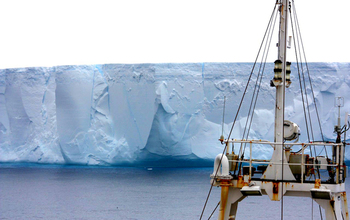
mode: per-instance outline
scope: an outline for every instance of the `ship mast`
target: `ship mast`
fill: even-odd
[[[342,129],[339,122],[336,128],[337,134],[337,141],[333,143],[323,141],[304,143],[298,143],[300,132],[299,125],[285,119],[285,91],[290,85],[290,69],[291,63],[286,61],[287,48],[288,24],[290,18],[292,31],[295,35],[293,21],[296,15],[293,1],[285,0],[277,0],[267,31],[270,27],[278,9],[280,16],[278,46],[278,54],[274,69],[274,77],[269,84],[276,89],[275,113],[274,136],[274,141],[246,139],[230,139],[231,132],[226,140],[222,135],[219,140],[225,147],[223,153],[217,155],[214,162],[214,168],[211,177],[211,187],[201,215],[201,219],[213,185],[221,187],[221,196],[218,216],[218,220],[235,220],[237,216],[238,203],[247,197],[267,195],[273,201],[282,201],[281,215],[283,219],[283,196],[293,196],[311,198],[325,210],[325,215],[327,220],[349,219],[349,213],[347,203],[345,187],[344,148],[347,143],[341,143],[341,134],[347,130],[347,119]],[[273,146],[273,152],[270,160],[253,158],[254,145]],[[311,146],[315,147],[331,148],[333,152],[332,159],[321,155],[311,156],[305,150]],[[235,144],[244,145],[243,153],[237,154],[227,151],[230,142],[233,149]],[[315,170],[326,170],[329,178],[315,175]],[[246,145],[249,150],[249,155],[248,159],[243,158]],[[235,123],[240,107],[239,107],[231,131]],[[299,150],[291,152],[293,147]],[[299,71],[298,57],[297,66]],[[246,88],[247,90],[249,83],[249,79]],[[241,104],[244,98],[244,91]]]
[[[275,117],[275,123],[274,142],[279,143],[283,143],[283,123],[284,119],[285,91],[286,61],[286,46],[287,36],[288,8],[287,3],[288,5],[288,0],[282,0],[280,8],[280,27],[279,31],[278,54],[278,60],[282,61],[281,69],[282,71],[281,77],[281,82],[279,81],[275,83],[276,89],[276,96]]]
[[[262,179],[277,180],[296,180],[292,173],[289,167],[283,165],[287,160],[284,151],[284,120],[285,98],[285,88],[290,85],[286,83],[286,75],[287,63],[286,59],[287,43],[288,22],[289,12],[289,0],[280,0],[280,9],[279,7],[280,15],[279,37],[278,46],[278,58],[275,62],[275,76],[272,82],[276,89],[275,119],[274,134],[274,144],[275,142],[274,151],[271,160],[272,164],[283,164],[281,165],[272,165],[268,167]]]

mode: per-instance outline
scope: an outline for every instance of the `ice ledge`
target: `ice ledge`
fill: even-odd
[[[196,163],[214,159],[217,154],[222,152],[222,147],[217,140],[221,134],[221,127],[223,96],[227,97],[226,116],[227,122],[231,121],[234,110],[236,110],[251,68],[251,63],[181,63],[177,64],[116,64],[9,69],[0,70],[0,162],[22,162],[95,165],[148,164],[155,163],[161,166],[171,159]],[[334,139],[333,126],[336,122],[336,110],[333,106],[334,97],[350,94],[350,63],[310,63],[309,66],[324,133],[327,139]],[[258,103],[255,120],[252,126],[251,137],[255,139],[272,139],[274,94],[266,79],[259,95],[261,102]],[[301,100],[298,87],[296,69],[292,66],[292,85],[287,91],[286,116],[300,125],[303,133],[303,117]],[[239,118],[237,129],[233,131],[234,136],[240,137],[241,129],[244,125],[244,115]],[[255,153],[267,158],[271,152],[267,149],[262,148]],[[346,96],[343,111],[350,111],[350,105]],[[272,78],[273,71],[267,71],[265,78]],[[229,131],[230,123],[225,124],[224,134]],[[273,70],[273,64],[267,64],[266,70]],[[346,158],[350,160],[350,153],[346,151]],[[319,138],[319,134],[315,134],[315,138]],[[301,139],[307,139],[304,134]]]

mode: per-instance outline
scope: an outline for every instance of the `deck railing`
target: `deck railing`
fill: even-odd
[[[236,144],[234,143],[249,144],[249,159],[243,159],[231,160],[229,158],[229,162],[244,163],[249,163],[249,179],[252,179],[252,174],[253,164],[283,165],[288,166],[300,166],[300,177],[299,181],[302,183],[304,182],[305,168],[306,166],[310,166],[314,168],[327,167],[327,170],[333,170],[335,178],[335,183],[337,184],[344,181],[344,144],[342,143],[317,142],[305,143],[277,143],[271,142],[264,140],[241,140],[232,139],[223,141],[228,144],[225,146],[227,147],[226,152],[229,152],[229,143]],[[301,163],[295,162],[273,162],[268,160],[262,159],[255,159],[251,156],[254,149],[253,146],[257,144],[270,145],[274,148],[277,145],[283,145],[283,149],[284,153],[291,151],[292,148],[296,146],[301,146],[301,149],[297,150],[297,154],[301,154]],[[332,147],[332,157],[330,163],[326,160],[327,163],[315,163],[316,159],[318,156],[314,158],[313,163],[309,163],[309,161],[304,162],[306,157],[305,151],[309,146],[320,147]],[[335,171],[332,167],[336,167]]]

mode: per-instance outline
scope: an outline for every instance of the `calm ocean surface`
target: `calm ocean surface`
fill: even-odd
[[[0,164],[0,219],[112,219],[123,220],[132,219],[153,220],[172,219],[176,220],[189,219],[199,219],[206,197],[210,188],[210,180],[209,176],[213,168],[190,168],[186,169],[154,168],[150,170],[146,168],[134,168],[59,166],[26,166],[22,165]],[[238,219],[281,219],[281,202],[271,202],[266,195],[261,197],[248,197],[239,204]],[[302,198],[284,197],[284,219],[312,219],[312,210],[315,219],[320,219],[318,205],[308,198]],[[203,219],[207,219],[219,200],[220,192],[219,188],[214,188],[205,212]],[[211,219],[218,219],[216,213]],[[347,185],[347,193],[350,188]]]

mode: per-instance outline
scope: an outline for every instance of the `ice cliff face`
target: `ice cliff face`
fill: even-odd
[[[0,70],[0,162],[22,162],[118,165],[180,165],[207,165],[204,160],[212,160],[224,147],[217,141],[221,134],[221,125],[224,95],[226,98],[226,108],[224,134],[228,133],[251,69],[252,64],[240,63],[195,63],[193,64],[114,64],[83,66],[61,66],[49,68],[28,68]],[[342,109],[342,118],[345,111],[350,111],[350,103],[347,96],[350,92],[350,63],[310,63],[309,67],[324,134],[327,139],[334,139],[333,127],[336,122],[336,110],[334,106],[334,98],[342,95],[345,99],[345,105]],[[264,78],[250,134],[251,138],[273,140],[274,110],[274,99],[275,89],[268,84],[273,75],[273,64],[268,64],[266,68],[268,73]],[[300,125],[302,132],[301,140],[306,140],[303,112],[299,86],[295,67],[292,66],[292,85],[287,91],[286,118]],[[232,136],[240,139],[245,123],[245,115],[242,113]],[[253,153],[268,158],[272,149],[261,148]],[[312,96],[309,96],[310,110],[314,112]],[[321,139],[315,124],[316,141]],[[250,103],[245,103],[242,112],[246,111]],[[345,156],[350,160],[350,151]]]

